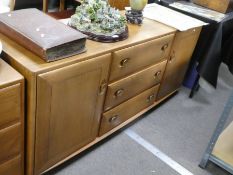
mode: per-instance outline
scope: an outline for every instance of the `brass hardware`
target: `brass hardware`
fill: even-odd
[[[109,119],[110,124],[111,123],[117,120],[119,116],[117,115],[115,115]]]
[[[148,103],[154,100],[155,96],[153,93],[152,95],[150,95],[147,99],[147,101]]]
[[[162,72],[163,71],[159,71],[155,73],[154,76],[156,78],[160,76]]]
[[[120,89],[116,91],[114,95],[116,96],[114,97],[119,97],[123,95],[124,91],[124,89]]]
[[[169,58],[169,63],[171,63],[175,58],[175,51],[173,51]]]
[[[129,62],[130,58],[126,58],[122,60],[121,59],[120,66],[121,67],[125,67],[128,62]]]
[[[163,51],[165,51],[168,47],[169,46],[168,43],[164,45],[163,45],[161,49]]]
[[[107,81],[105,80],[103,80],[100,86],[99,93],[99,95],[103,95],[104,94],[107,87]]]

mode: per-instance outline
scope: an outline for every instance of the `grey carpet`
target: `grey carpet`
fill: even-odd
[[[220,71],[218,87],[213,93],[207,93],[202,87],[192,100],[188,98],[189,92],[186,88],[182,88],[180,92],[168,101],[143,116],[127,128],[129,128],[154,145],[174,160],[176,161],[195,175],[229,175],[225,171],[213,164],[211,164],[204,170],[198,167],[200,161],[203,153],[207,145],[228,97],[231,92],[233,85],[233,77],[224,65],[222,65]],[[52,171],[46,174],[57,175],[139,175],[175,175],[179,174],[127,136],[122,130],[111,137],[89,150],[85,152]]]

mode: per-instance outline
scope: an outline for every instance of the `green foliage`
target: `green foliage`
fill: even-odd
[[[83,0],[81,5],[77,7],[76,12],[71,18],[71,25],[81,31],[88,32],[90,32],[98,35],[102,35],[102,34],[110,36],[121,33],[126,30],[126,18],[120,14],[119,10],[118,10],[114,8],[110,7],[107,0]]]

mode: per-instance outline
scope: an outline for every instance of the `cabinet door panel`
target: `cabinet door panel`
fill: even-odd
[[[2,130],[0,130],[0,161],[1,163],[6,161],[10,158],[17,156],[20,152],[21,147],[20,142],[22,138],[21,139],[20,131],[21,127],[19,123],[18,123],[14,125],[9,127]]]
[[[181,85],[188,67],[189,62],[196,45],[201,29],[202,28],[198,28],[190,30],[184,32],[180,32],[176,34],[172,49],[171,50],[171,54],[167,64],[163,79],[158,96],[159,100],[160,99],[171,93],[179,88],[180,88]]]
[[[17,120],[19,120],[20,116],[21,109],[20,108],[21,93],[20,92],[20,84],[17,84],[15,85],[1,89],[0,90],[0,128],[4,127],[4,125],[8,125],[8,124]]]
[[[47,73],[38,76],[37,110],[36,129],[36,171],[41,172],[61,160],[65,157],[76,151],[83,146],[95,139],[97,135],[99,123],[105,90],[100,88],[101,84],[108,78],[108,74],[110,61],[110,55],[107,55],[79,63]],[[100,92],[101,89],[104,92]]]

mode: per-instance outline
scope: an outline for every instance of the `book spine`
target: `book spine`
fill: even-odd
[[[19,32],[10,27],[9,26],[2,22],[0,22],[0,32],[11,39],[19,44],[25,48],[29,50],[37,55],[41,58],[45,60],[46,60],[47,56],[46,55],[46,51],[31,40]]]

